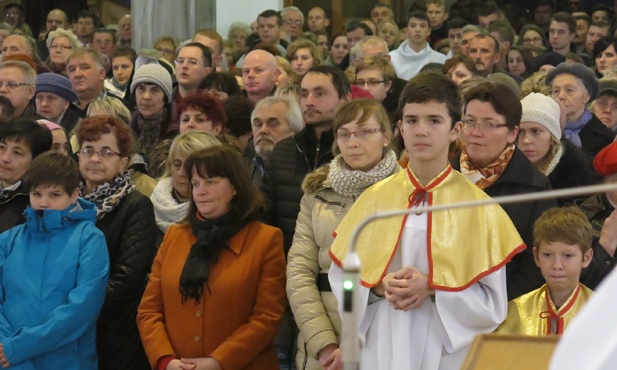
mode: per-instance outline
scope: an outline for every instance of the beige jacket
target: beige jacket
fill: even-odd
[[[298,338],[298,352],[296,358],[296,365],[298,370],[312,369],[321,370],[318,360],[318,353],[329,344],[339,344],[340,323],[336,299],[332,292],[318,290],[316,280],[319,273],[328,273],[331,262],[328,252],[333,240],[332,234],[355,200],[351,197],[346,197],[335,192],[326,178],[330,167],[326,165],[307,175],[302,185],[305,193],[301,201],[301,208],[297,220],[293,243],[288,255],[287,274],[287,294],[294,317],[300,331]]]

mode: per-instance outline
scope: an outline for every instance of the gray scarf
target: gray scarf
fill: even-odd
[[[341,154],[337,155],[330,164],[330,168],[328,176],[330,180],[333,190],[342,195],[349,196],[356,198],[367,188],[377,182],[397,172],[401,168],[398,165],[394,151],[390,149],[384,155],[381,161],[377,163],[374,167],[367,171],[353,170],[345,163]]]

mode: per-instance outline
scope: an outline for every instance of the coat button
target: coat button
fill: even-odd
[[[199,318],[200,317],[202,316],[202,312],[199,310],[198,309],[195,313],[195,316]]]
[[[201,339],[199,335],[195,335],[194,337],[194,341],[197,342],[201,341],[199,340]]]

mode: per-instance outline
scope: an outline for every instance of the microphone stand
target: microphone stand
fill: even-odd
[[[364,303],[357,299],[359,293],[361,262],[356,250],[360,234],[367,225],[377,220],[415,213],[419,213],[480,206],[494,204],[503,204],[520,203],[539,200],[598,193],[617,190],[617,183],[612,184],[606,184],[556,190],[488,198],[483,200],[463,202],[445,205],[433,206],[412,207],[404,210],[378,212],[367,217],[359,223],[352,236],[348,253],[343,262],[344,279],[343,284],[343,311],[341,315],[342,326],[341,331],[341,345],[343,370],[360,370],[361,344],[358,320],[355,313],[359,311]]]

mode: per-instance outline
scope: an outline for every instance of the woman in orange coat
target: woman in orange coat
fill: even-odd
[[[208,148],[192,154],[185,162],[185,170],[190,181],[192,197],[186,221],[169,229],[155,259],[147,287],[139,307],[137,320],[142,340],[151,365],[156,369],[241,369],[270,370],[279,368],[273,342],[284,310],[285,288],[285,262],[281,230],[256,222],[254,217],[263,207],[263,198],[251,181],[238,154],[225,146]]]

